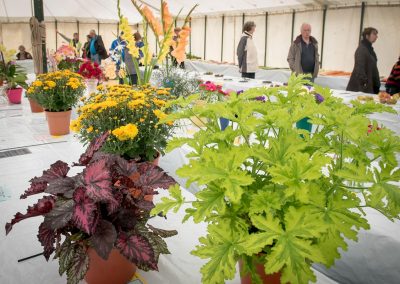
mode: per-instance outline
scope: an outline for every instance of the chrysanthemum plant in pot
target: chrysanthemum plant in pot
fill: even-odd
[[[59,274],[67,273],[67,283],[76,284],[84,277],[89,284],[109,283],[124,284],[131,279],[137,267],[144,270],[157,270],[159,255],[170,253],[163,238],[175,235],[177,231],[169,231],[158,229],[148,224],[150,217],[150,210],[155,206],[151,200],[157,189],[166,189],[176,182],[153,163],[138,163],[134,161],[129,162],[117,155],[98,151],[110,135],[106,132],[93,141],[75,166],[84,166],[83,171],[73,176],[67,176],[70,167],[65,162],[57,161],[39,177],[34,177],[31,181],[31,186],[20,198],[24,198],[37,194],[47,194],[34,205],[29,207],[26,214],[17,213],[10,223],[5,226],[7,235],[16,223],[31,217],[43,216],[44,220],[39,227],[38,239],[44,248],[44,256],[48,260],[55,251],[54,258],[59,259]],[[124,266],[127,271],[120,271]]]
[[[317,280],[310,266],[315,263],[321,263],[329,267],[340,257],[340,249],[347,250],[347,240],[357,241],[358,230],[370,228],[363,208],[374,208],[391,220],[400,218],[400,189],[393,183],[400,181],[400,173],[396,156],[400,151],[400,139],[388,128],[377,130],[377,122],[371,122],[367,115],[376,112],[395,112],[392,108],[384,107],[373,102],[361,103],[353,101],[351,106],[332,96],[330,90],[315,86],[317,97],[302,86],[308,82],[302,77],[291,76],[287,86],[270,88],[251,89],[239,95],[232,94],[227,100],[182,110],[169,116],[165,120],[189,118],[195,113],[198,117],[207,117],[206,127],[201,129],[190,138],[175,138],[170,141],[167,151],[186,144],[191,147],[190,162],[177,170],[177,174],[188,179],[188,184],[197,183],[200,189],[193,201],[183,199],[178,189],[171,191],[170,197],[164,197],[151,213],[156,214],[178,208],[185,202],[192,202],[184,219],[193,218],[196,223],[203,222],[209,223],[207,235],[199,239],[200,243],[191,253],[208,261],[201,269],[203,283],[222,283],[227,279],[234,279],[238,260],[242,263],[242,276],[251,277],[253,283],[262,283],[261,276],[256,273],[260,263],[266,275],[280,273],[280,283],[306,283]],[[311,133],[295,127],[296,122],[307,116],[315,128]],[[221,131],[218,124],[219,117],[227,117],[233,124]],[[253,100],[261,96],[266,97],[264,102]],[[180,100],[181,105],[190,105],[188,101]]]
[[[102,150],[108,153],[118,154],[128,160],[133,159],[144,161],[155,161],[163,153],[168,140],[172,134],[174,128],[174,124],[171,120],[165,123],[159,124],[160,119],[164,118],[172,109],[168,108],[161,110],[172,97],[167,89],[159,89],[151,87],[123,85],[107,86],[99,85],[97,94],[93,93],[87,98],[83,98],[84,105],[78,109],[79,117],[70,124],[73,131],[77,132],[79,137],[82,142],[87,143],[106,131],[110,131],[111,134],[103,146]]]
[[[27,91],[28,98],[34,100],[45,109],[50,135],[65,135],[69,133],[70,120],[71,114],[71,109],[78,103],[79,99],[83,94],[85,87],[81,75],[74,73],[69,70],[62,70],[38,75],[36,80],[30,85]]]

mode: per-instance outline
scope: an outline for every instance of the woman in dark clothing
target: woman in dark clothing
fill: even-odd
[[[88,58],[89,47],[90,45],[91,40],[90,35],[87,35],[87,40],[84,44],[84,45],[82,49],[82,58]]]
[[[379,94],[380,84],[379,72],[377,66],[377,57],[372,45],[376,41],[378,37],[378,31],[374,28],[370,27],[364,29],[361,42],[355,53],[355,63],[353,71],[349,82],[347,88],[348,91],[361,92],[375,94]]]
[[[392,95],[399,93],[400,93],[400,56],[399,59],[395,65],[394,65],[389,77],[386,83],[386,92]]]

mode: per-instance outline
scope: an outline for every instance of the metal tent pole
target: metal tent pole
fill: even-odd
[[[324,46],[325,34],[326,16],[327,10],[327,6],[324,6],[323,13],[322,31],[321,47],[320,64],[320,68],[322,68],[323,60]]]
[[[268,31],[268,12],[266,12],[265,15],[265,38],[264,55],[264,65],[266,68],[267,64],[267,47]]]
[[[223,61],[223,57],[224,41],[224,31],[225,19],[225,15],[222,15],[222,29],[221,44],[221,62]]]
[[[361,38],[363,30],[364,23],[365,9],[365,2],[362,2],[361,7],[361,14],[360,25],[359,40],[361,40]]]
[[[206,43],[207,37],[207,14],[205,17],[204,32],[204,60],[206,60],[206,47],[207,41]]]

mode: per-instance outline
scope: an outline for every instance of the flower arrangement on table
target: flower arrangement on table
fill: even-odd
[[[121,85],[107,86],[99,85],[97,94],[93,93],[87,98],[83,99],[84,105],[78,110],[79,116],[71,125],[72,130],[79,133],[77,134],[84,143],[88,143],[100,134],[109,130],[111,134],[103,146],[102,150],[108,153],[114,153],[129,159],[138,159],[144,161],[153,161],[160,153],[162,154],[173,128],[173,122],[159,123],[160,119],[162,119],[169,113],[170,109],[163,109],[167,100],[172,99],[168,89],[158,89],[151,87],[134,87],[127,85]]]
[[[83,63],[83,60],[78,58],[68,58],[61,60],[57,65],[57,69],[60,70],[69,70],[73,72],[78,72],[82,63]]]
[[[103,72],[98,63],[96,62],[92,62],[89,60],[87,60],[83,62],[83,63],[80,67],[78,71],[78,72],[81,76],[87,80],[93,79],[96,80],[101,81],[99,80],[103,79]]]
[[[27,91],[27,97],[36,101],[48,111],[53,112],[67,111],[76,105],[85,90],[85,86],[81,75],[74,73],[69,70],[62,70],[38,75],[36,80],[31,83]]]
[[[27,214],[18,213],[5,227],[8,235],[16,223],[32,217],[43,216],[44,220],[39,227],[38,238],[44,249],[44,256],[47,261],[54,252],[59,261],[59,269],[60,275],[67,273],[67,284],[77,284],[84,278],[90,283],[96,284],[92,281],[93,274],[99,274],[103,277],[111,278],[109,283],[117,283],[112,280],[113,275],[121,272],[116,265],[109,265],[102,269],[97,268],[98,262],[105,261],[111,262],[111,254],[119,253],[123,255],[124,262],[130,262],[133,268],[124,283],[128,282],[134,274],[135,266],[143,270],[157,270],[159,255],[169,253],[167,246],[163,238],[174,236],[177,232],[158,229],[148,224],[150,210],[154,207],[152,198],[157,188],[166,189],[176,183],[173,178],[151,163],[138,163],[134,161],[127,161],[117,155],[98,152],[108,138],[110,134],[106,133],[101,135],[91,143],[76,165],[84,167],[83,172],[68,177],[69,165],[61,160],[51,165],[50,169],[44,171],[42,176],[31,178],[29,189],[20,197],[24,199],[35,194],[45,194],[36,204],[28,207]]]
[[[76,57],[76,50],[74,47],[67,45],[62,45],[62,46],[58,48],[54,54],[54,59],[59,63],[64,60],[69,59],[75,59]]]
[[[176,43],[173,39],[174,33],[174,19],[170,12],[166,1],[161,1],[161,5],[160,9],[161,13],[161,21],[157,20],[150,8],[146,5],[139,5],[136,0],[131,0],[134,5],[143,18],[143,28],[144,32],[143,39],[144,46],[141,48],[143,55],[141,62],[144,67],[144,71],[142,73],[139,68],[139,48],[136,46],[131,27],[129,26],[128,19],[122,15],[120,8],[120,1],[118,0],[118,12],[120,20],[120,29],[123,33],[121,37],[125,41],[128,51],[132,56],[134,60],[135,69],[138,76],[138,85],[145,85],[149,83],[153,70],[156,65],[164,62],[170,52],[171,47],[174,50],[170,53],[175,58],[179,64],[184,61],[186,55],[185,51],[190,33],[189,23],[191,14],[197,6],[196,4],[189,12],[186,17],[177,41]],[[147,32],[149,26],[156,38],[156,48],[157,52],[153,55],[149,47]]]
[[[348,241],[357,241],[358,231],[370,229],[363,209],[374,208],[391,220],[400,219],[400,191],[396,184],[400,182],[400,172],[396,157],[400,151],[400,138],[392,131],[384,127],[378,131],[368,131],[377,127],[377,122],[371,123],[368,115],[378,112],[395,112],[392,108],[371,102],[361,103],[355,100],[349,106],[332,96],[329,89],[315,86],[315,95],[302,87],[309,82],[305,77],[292,75],[287,86],[250,89],[239,95],[233,93],[223,101],[183,109],[166,117],[164,121],[189,118],[194,115],[205,118],[205,126],[189,138],[174,138],[168,143],[167,152],[186,144],[194,150],[188,154],[190,162],[177,170],[177,175],[188,179],[188,185],[196,182],[200,189],[194,201],[185,201],[178,188],[170,192],[170,198],[164,198],[151,213],[156,214],[176,210],[184,203],[192,203],[184,219],[193,218],[195,223],[208,222],[207,236],[200,238],[200,244],[191,253],[208,261],[201,269],[203,284],[220,283],[235,277],[237,261],[241,262],[242,275],[252,279],[253,283],[262,283],[260,271],[280,277],[280,283],[306,283],[317,280],[310,266],[317,262],[330,267],[340,255],[340,250],[346,250]],[[306,117],[316,127],[312,133],[295,127],[296,122]],[[220,116],[228,118],[235,124],[221,131],[217,121]],[[197,98],[193,96],[185,100],[180,98],[178,102],[181,106],[188,106]],[[253,99],[265,96],[265,102],[261,103]],[[236,143],[239,136],[243,143]]]

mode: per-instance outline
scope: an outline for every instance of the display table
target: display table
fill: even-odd
[[[66,283],[66,276],[60,277],[58,273],[58,261],[51,260],[47,263],[42,256],[19,263],[16,260],[42,252],[42,248],[36,237],[38,226],[42,221],[41,217],[28,219],[16,225],[6,238],[4,226],[17,211],[26,212],[26,207],[42,196],[34,196],[19,201],[19,197],[28,186],[31,178],[38,175],[51,164],[60,159],[70,164],[77,161],[84,148],[72,134],[60,137],[52,137],[48,135],[47,126],[43,113],[31,114],[26,98],[23,98],[23,104],[11,106],[0,105],[0,131],[1,151],[11,148],[26,146],[32,152],[28,154],[0,159],[0,225],[0,259],[1,267],[0,284],[20,284],[24,283],[39,284],[45,283],[58,284]],[[198,244],[198,237],[206,234],[206,224],[195,224],[190,220],[184,224],[180,223],[184,214],[184,209],[175,214],[168,214],[167,220],[156,218],[150,222],[157,227],[168,229],[176,229],[179,234],[166,240],[172,255],[160,255],[159,272],[148,272],[138,271],[139,276],[148,284],[201,284],[200,268],[206,261],[191,255],[190,251]],[[175,170],[187,162],[185,155],[188,151],[184,146],[161,158],[160,166],[175,177]],[[332,284],[337,283],[316,271],[319,284]],[[194,196],[189,191],[183,190],[183,194],[187,200],[193,200]],[[239,284],[240,280],[237,272],[235,279],[225,283]],[[184,124],[178,131],[183,134],[186,130]],[[168,193],[163,190],[160,194],[164,195]],[[72,172],[77,170],[77,168],[72,168]],[[134,284],[141,284],[137,280]]]
[[[25,69],[28,74],[33,73],[35,73],[34,68],[34,63],[32,59],[29,59],[25,60],[20,60],[16,61],[16,64],[21,66]]]
[[[219,64],[211,63],[203,61],[196,61],[186,60],[185,63],[185,68],[190,71],[195,71],[203,74],[206,72],[212,72],[215,74],[222,74],[228,76],[241,77],[241,73],[240,73],[237,65],[229,64]],[[256,79],[273,81],[282,83],[287,82],[292,72],[288,69],[268,69],[270,70],[259,69],[256,73]],[[315,79],[315,83],[319,85],[333,89],[341,90],[345,90],[348,84],[349,78],[348,76],[320,76]]]

